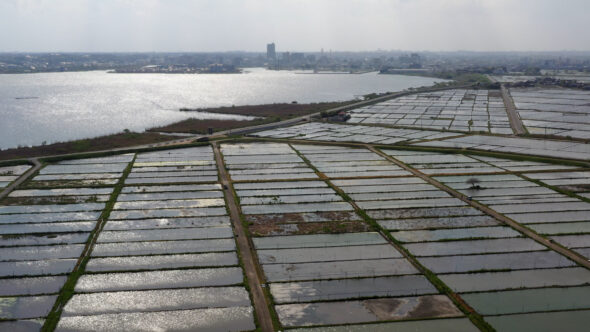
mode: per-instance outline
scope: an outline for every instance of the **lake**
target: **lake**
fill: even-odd
[[[350,100],[361,95],[377,92],[400,91],[410,87],[428,86],[440,80],[422,77],[394,75],[380,75],[376,73],[356,74],[304,74],[291,71],[271,71],[260,68],[247,68],[244,74],[113,74],[102,71],[0,75],[0,149],[36,145],[93,137],[120,132],[126,129],[140,132],[148,128],[169,124],[191,117],[205,119],[241,119],[237,116],[203,113],[194,113],[179,112],[180,108],[202,108],[237,105],[246,105],[289,102],[295,101],[302,103]]]

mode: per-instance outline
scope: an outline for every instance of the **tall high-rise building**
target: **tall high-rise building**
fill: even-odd
[[[276,58],[275,44],[273,43],[269,43],[271,44],[267,44],[267,59],[272,60],[274,61]]]

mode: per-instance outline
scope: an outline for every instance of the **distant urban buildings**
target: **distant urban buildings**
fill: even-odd
[[[271,44],[267,44],[267,60],[272,61],[276,60],[276,55],[275,44],[273,43],[269,43]]]

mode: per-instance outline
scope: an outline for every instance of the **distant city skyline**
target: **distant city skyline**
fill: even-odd
[[[265,45],[275,41],[277,51],[317,52],[321,50],[346,51],[399,50],[416,51],[558,51],[567,50],[590,51],[590,35],[586,33],[587,23],[590,19],[590,1],[586,0],[373,0],[316,0],[282,1],[260,0],[242,1],[220,0],[193,1],[183,0],[1,0],[0,5],[0,52],[199,52],[234,51],[265,52]]]

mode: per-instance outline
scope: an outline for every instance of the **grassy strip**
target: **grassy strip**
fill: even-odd
[[[43,326],[41,331],[54,331],[58,323],[62,313],[63,308],[69,300],[74,294],[74,290],[78,279],[83,275],[95,242],[100,232],[109,218],[117,199],[123,188],[125,180],[131,171],[136,157],[131,161],[127,166],[111,194],[110,199],[106,204],[94,230],[90,234],[80,260],[68,278],[61,290],[58,297]]]
[[[16,160],[0,161],[0,167],[14,166],[23,165],[29,165],[34,166],[34,164],[30,161],[26,159],[18,159]]]

